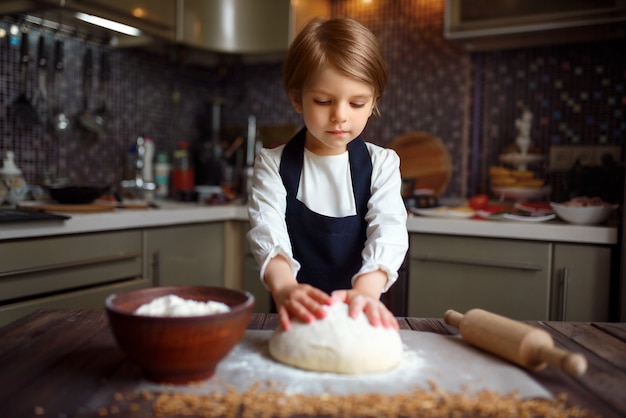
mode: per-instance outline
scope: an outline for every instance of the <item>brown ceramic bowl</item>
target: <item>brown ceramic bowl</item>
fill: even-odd
[[[250,293],[226,288],[197,286],[174,286],[145,288],[107,297],[105,304],[110,326],[119,345],[128,356],[139,365],[146,379],[158,382],[180,384],[211,378],[218,364],[242,338],[248,324],[254,303],[254,298]],[[176,295],[182,298],[203,301],[209,300],[222,302],[230,306],[230,312],[190,317],[157,317],[137,315],[133,313],[139,306],[166,295]]]

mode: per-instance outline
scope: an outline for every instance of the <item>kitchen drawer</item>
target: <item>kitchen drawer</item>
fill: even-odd
[[[114,293],[122,293],[136,289],[151,286],[151,280],[141,278],[75,291],[65,293],[56,295],[43,297],[6,305],[0,306],[0,326],[3,326],[26,315],[39,309],[102,309],[107,296]]]
[[[408,315],[419,317],[442,317],[447,309],[453,309],[464,312],[472,308],[481,308],[510,317],[523,320],[547,320],[549,316],[550,302],[550,287],[552,247],[550,243],[470,237],[450,236],[423,234],[411,234],[410,243],[410,257],[408,295]]]
[[[0,243],[0,301],[5,301],[96,285],[121,280],[142,277],[142,239],[140,231],[120,231],[82,235],[23,240]]]

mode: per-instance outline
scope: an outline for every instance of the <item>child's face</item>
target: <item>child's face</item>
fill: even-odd
[[[296,111],[302,114],[307,128],[306,149],[319,155],[332,155],[342,153],[346,151],[348,143],[361,134],[373,110],[375,101],[374,90],[370,85],[347,77],[339,72],[332,66],[327,66],[304,86],[300,100],[296,96],[291,98]]]

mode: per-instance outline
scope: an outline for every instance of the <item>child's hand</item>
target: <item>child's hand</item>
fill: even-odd
[[[400,329],[398,323],[395,317],[380,300],[364,295],[353,289],[348,290],[340,290],[333,292],[331,296],[333,301],[340,301],[349,304],[349,315],[354,318],[361,312],[365,313],[371,325],[376,326],[381,325],[386,328]]]
[[[285,331],[290,328],[291,318],[295,318],[308,323],[322,318],[327,314],[322,306],[331,304],[331,297],[324,292],[314,287],[307,284],[293,284],[282,288],[273,294],[276,305],[280,323]]]

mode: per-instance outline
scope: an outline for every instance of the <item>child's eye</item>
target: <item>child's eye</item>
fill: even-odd
[[[314,99],[314,101],[316,104],[325,105],[330,103],[330,101],[328,100]]]
[[[361,108],[365,106],[365,103],[357,102],[359,103],[351,103],[351,107],[352,106],[356,108]]]

